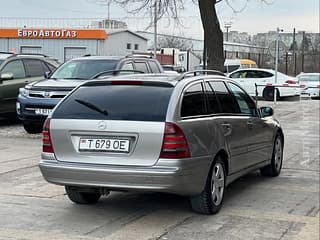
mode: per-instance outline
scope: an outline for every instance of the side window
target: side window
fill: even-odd
[[[23,78],[26,76],[24,66],[21,60],[14,60],[16,61],[12,61],[5,65],[3,69],[2,68],[2,73],[13,73],[13,77],[16,79]]]
[[[230,78],[246,78],[247,76],[247,72],[245,71],[240,71],[236,72],[230,75]]]
[[[271,73],[262,71],[260,73],[261,76],[259,77],[263,78],[267,78],[275,76]]]
[[[256,116],[257,114],[255,105],[251,98],[239,87],[236,85],[232,83],[227,83],[238,104],[241,113],[244,114],[252,116]]]
[[[148,61],[150,68],[153,74],[154,73],[160,73],[159,67],[158,66],[156,62],[154,61],[149,61],[149,63]]]
[[[208,106],[207,105],[208,110],[208,114],[221,113],[219,103],[216,95],[212,88],[208,82],[206,82],[204,91],[207,98]]]
[[[40,60],[28,59],[24,60],[25,65],[26,69],[26,70],[28,77],[32,77],[43,76],[45,71],[44,70],[42,64]]]
[[[216,94],[217,97],[222,109],[221,109],[223,113],[239,113],[239,110],[236,103],[235,102],[232,95],[231,95],[223,82],[217,81],[211,81],[210,84]]]
[[[188,117],[195,116],[204,115],[206,114],[205,105],[205,98],[202,87],[201,83],[196,83],[198,84],[193,85],[187,89],[184,93],[182,101],[181,112],[181,117]]]
[[[132,62],[127,62],[129,63],[125,63],[122,67],[121,70],[133,70],[134,69],[133,66]]]
[[[146,62],[135,62],[136,70],[141,71],[145,73],[148,73],[149,72],[147,67]]]
[[[43,70],[44,73],[50,71],[51,71],[51,70],[47,64],[41,61],[41,63]]]

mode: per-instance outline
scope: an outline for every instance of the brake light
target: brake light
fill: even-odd
[[[300,84],[300,88],[305,88],[307,86],[304,84]]]
[[[50,118],[47,118],[44,124],[43,129],[42,135],[43,135],[42,141],[43,143],[43,150],[41,151],[48,153],[54,153],[54,151],[51,140],[50,131]]]
[[[320,85],[317,85],[317,88],[320,88]]]
[[[295,80],[288,80],[284,83],[291,84],[297,84],[297,81]]]
[[[160,158],[175,158],[173,159],[182,158],[186,158],[190,157],[190,153],[188,144],[185,136],[182,130],[176,124],[167,122],[165,124],[163,140],[160,156]]]
[[[266,83],[266,86],[272,86],[274,84],[270,83]]]
[[[111,81],[112,85],[142,85],[143,82],[141,81],[134,81],[120,80],[121,81],[117,80],[119,81],[112,81],[112,83]]]

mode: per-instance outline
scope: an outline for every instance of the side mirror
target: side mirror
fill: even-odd
[[[47,80],[49,78],[52,72],[50,71],[48,71],[44,73],[44,76]]]
[[[274,113],[273,108],[269,107],[261,107],[260,109],[262,117],[268,117],[273,115]]]
[[[6,80],[10,80],[14,78],[14,77],[13,73],[9,72],[5,73],[1,73],[0,75],[0,79],[1,81]]]

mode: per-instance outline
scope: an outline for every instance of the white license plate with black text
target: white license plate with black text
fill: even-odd
[[[52,111],[52,109],[41,109],[37,108],[36,110],[35,108],[35,114],[40,115],[46,115],[46,116],[50,114]]]
[[[79,146],[79,150],[82,151],[97,151],[116,152],[129,152],[130,142],[128,139],[105,138],[80,138]]]

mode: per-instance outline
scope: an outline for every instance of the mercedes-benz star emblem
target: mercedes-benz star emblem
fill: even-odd
[[[104,121],[100,121],[98,124],[98,129],[102,130],[106,129],[106,122]]]

